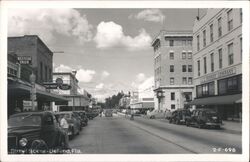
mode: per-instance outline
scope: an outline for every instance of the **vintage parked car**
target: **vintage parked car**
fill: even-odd
[[[222,126],[222,121],[218,113],[218,112],[215,111],[211,109],[198,109],[193,111],[191,116],[188,119],[187,117],[186,124],[187,126],[191,125],[196,126],[199,128],[207,127],[211,127],[220,128],[221,124]]]
[[[88,125],[88,117],[86,115],[85,111],[73,111],[73,112],[78,114],[81,119],[81,126],[83,127]]]
[[[72,139],[75,135],[79,135],[81,127],[81,125],[80,121],[76,115],[71,111],[64,111],[60,112],[56,112],[56,117],[59,119],[64,116],[65,116],[67,121],[69,125],[68,132],[69,138]]]
[[[30,112],[23,112],[12,115],[10,117],[8,120],[8,151],[10,154],[29,153],[42,153],[39,151],[43,151],[43,153],[47,153],[46,150],[56,148],[67,148],[68,144],[67,136],[59,125],[53,112],[34,112],[28,111]],[[22,152],[18,151],[22,150]],[[30,152],[33,150],[34,152]]]
[[[185,124],[187,119],[189,119],[191,115],[191,114],[190,110],[186,109],[177,109],[179,110],[175,110],[174,113],[173,111],[171,117],[169,117],[169,123],[181,124]]]
[[[81,128],[85,126],[85,124],[80,115],[78,112],[73,111],[74,116],[80,121],[80,131],[83,129]]]
[[[151,119],[164,119],[165,118],[165,114],[163,110],[155,110],[157,109],[153,110],[147,113],[147,117]]]

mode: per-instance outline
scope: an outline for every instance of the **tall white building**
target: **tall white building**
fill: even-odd
[[[186,104],[192,99],[193,87],[193,71],[192,48],[192,31],[166,31],[162,30],[159,34],[152,42],[152,46],[154,49],[154,62],[155,92],[155,96],[161,92],[164,94],[158,98],[155,97],[155,108],[165,110],[167,109],[174,111],[173,110],[190,107]]]
[[[206,107],[216,109],[220,112],[224,119],[234,118],[233,119],[241,118],[242,107],[241,103],[242,89],[242,9],[236,9],[224,8],[222,9],[208,9],[206,15],[200,19],[196,19],[193,28],[193,49],[194,71],[195,99],[192,103],[198,107]]]

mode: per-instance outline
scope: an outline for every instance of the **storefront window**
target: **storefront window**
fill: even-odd
[[[227,86],[226,81],[228,80],[220,80],[219,83],[219,94],[225,94],[226,92]]]
[[[240,76],[236,76],[224,79],[218,81],[218,93],[221,95],[225,94],[229,94],[240,93],[242,90],[242,75],[238,75]]]
[[[214,82],[210,82],[212,83],[208,83],[206,84],[200,85],[196,87],[197,91],[197,96],[198,98],[201,97],[213,96],[215,93],[214,86]]]
[[[209,86],[209,96],[211,96],[215,94],[215,90],[213,89],[215,89],[214,84],[214,82],[210,82],[212,83],[209,83],[208,88]]]
[[[198,99],[200,97],[202,97],[202,86],[197,86],[197,95]]]

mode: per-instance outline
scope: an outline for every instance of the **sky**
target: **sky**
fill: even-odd
[[[103,9],[99,8],[95,9],[77,9],[71,8],[65,9],[41,9],[37,8],[35,9],[9,9],[8,14],[8,36],[38,35],[54,54],[53,59],[53,67],[54,72],[69,72],[73,70],[77,70],[76,76],[79,81],[79,86],[86,90],[101,101],[107,97],[117,93],[122,90],[124,92],[133,91],[154,86],[154,73],[153,61],[154,53],[150,43],[157,35],[161,29],[170,30],[192,30],[194,20],[198,13],[198,9],[117,9]]]

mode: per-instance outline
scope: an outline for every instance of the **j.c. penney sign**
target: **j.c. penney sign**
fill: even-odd
[[[221,78],[228,76],[230,76],[236,74],[236,67],[232,67],[232,68],[225,69],[214,73],[208,75],[201,78],[200,81],[201,84],[207,82],[215,80]]]

